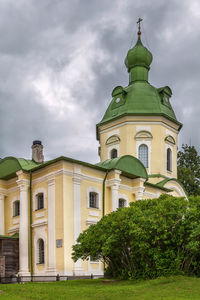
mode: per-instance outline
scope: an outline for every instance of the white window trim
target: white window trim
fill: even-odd
[[[20,215],[18,216],[14,216],[14,203],[15,201],[19,201],[20,203],[20,196],[17,196],[13,197],[13,198],[10,204],[11,210],[11,217],[14,218],[20,217]]]
[[[129,205],[129,200],[127,196],[128,195],[122,194],[118,194],[118,209],[119,207],[119,199],[121,199],[125,200],[125,206],[123,207],[128,207]]]
[[[98,188],[90,186],[89,188],[88,186],[87,193],[87,208],[92,210],[93,209],[97,210],[101,210],[101,193]],[[94,208],[90,207],[90,198],[89,196],[90,192],[94,192],[97,193],[98,197],[98,208]]]
[[[148,174],[151,174],[151,141],[148,141],[144,139],[140,139],[142,140],[136,140],[136,156],[139,160],[139,149],[140,145],[144,144],[145,145],[148,147],[148,169],[147,167],[148,171]]]
[[[173,177],[173,149],[175,145],[171,146],[173,145],[169,145],[169,143],[166,143],[165,146],[165,169],[166,175],[168,178],[170,173],[170,177]],[[171,171],[167,170],[167,151],[168,147],[171,151]]]
[[[111,151],[114,149],[118,150],[117,151],[117,157],[120,157],[120,149],[119,144],[115,144],[117,145],[112,145],[108,147],[108,159],[111,159]]]
[[[34,259],[35,273],[38,274],[45,274],[47,267],[47,241],[46,237],[45,226],[41,226],[43,227],[37,227],[37,229],[35,229],[34,244]],[[39,259],[39,250],[38,243],[39,239],[43,239],[44,243],[44,264],[42,264],[43,265],[44,267],[44,269],[40,271],[38,270],[37,265],[40,266],[41,264],[38,265]]]
[[[43,193],[44,197],[44,208],[45,210],[46,206],[47,193],[45,188],[39,188],[35,190],[33,194],[32,202],[33,204],[33,210],[36,211],[38,210],[37,205],[37,195],[41,193]]]

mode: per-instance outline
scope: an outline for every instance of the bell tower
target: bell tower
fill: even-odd
[[[138,33],[137,41],[134,47],[129,50],[125,59],[125,63],[129,76],[129,83],[127,87],[118,86],[113,89],[112,94],[112,99],[100,123],[96,124],[97,134],[97,138],[100,144],[99,150],[100,160],[103,161],[125,155],[132,155],[139,159],[145,167],[149,175],[160,174],[172,178],[177,178],[177,156],[178,134],[183,125],[177,120],[170,102],[172,95],[171,87],[165,86],[157,88],[149,84],[148,77],[150,68],[153,58],[152,54],[143,44],[141,40],[141,31],[140,26],[141,18],[138,21]]]

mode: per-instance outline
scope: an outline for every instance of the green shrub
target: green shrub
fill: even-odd
[[[89,258],[89,256],[96,257],[102,260],[106,266],[106,274],[116,278],[153,278],[173,274],[191,274],[200,276],[200,197],[192,197],[188,200],[167,195],[162,195],[157,199],[145,200],[132,203],[130,207],[126,208],[121,208],[101,219],[96,225],[92,225],[79,236],[77,244],[73,246],[73,252],[72,256],[75,262],[80,258],[84,260]]]

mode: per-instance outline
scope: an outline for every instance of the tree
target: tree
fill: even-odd
[[[192,195],[197,196],[195,195],[200,195],[200,157],[197,152],[197,151],[194,146],[190,146],[186,145],[182,145],[183,150],[178,152],[178,178],[185,188],[188,194],[188,195]]]
[[[73,252],[72,256],[75,262],[80,258],[86,260],[91,256],[102,260],[106,266],[106,273],[113,277],[122,278],[152,278],[154,277],[180,273],[200,275],[200,197],[190,198],[189,201],[184,198],[177,198],[167,195],[162,195],[157,199],[153,199],[134,202],[127,208],[121,208],[104,217],[96,224],[91,226],[85,231],[79,235],[77,242],[73,247]]]

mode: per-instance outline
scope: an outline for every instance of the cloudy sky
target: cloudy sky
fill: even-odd
[[[150,72],[150,83],[157,87],[169,85],[174,93],[171,102],[178,118],[184,125],[179,137],[179,145],[185,143],[194,145],[200,151],[200,2],[195,0],[145,0],[141,1],[133,0],[39,0],[0,0],[0,157],[11,156],[30,158],[32,141],[36,139],[43,140],[45,159],[50,159],[63,155],[91,162],[98,162],[97,150],[98,146],[95,134],[95,126],[101,119],[111,99],[111,93],[114,87],[118,85],[126,86],[128,82],[128,75],[124,63],[124,59],[129,48],[135,44],[137,31],[136,24],[138,17],[143,17],[142,36],[143,44],[150,49],[154,57]]]

